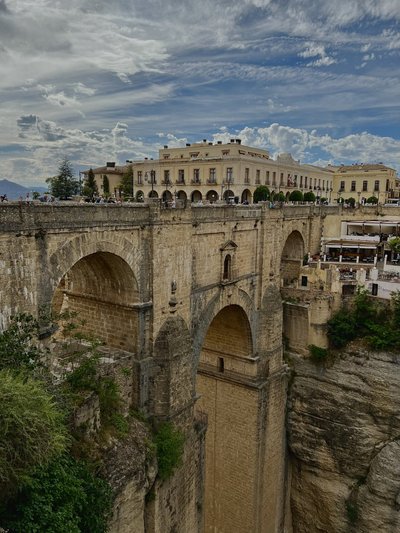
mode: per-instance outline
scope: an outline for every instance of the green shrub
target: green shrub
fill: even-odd
[[[328,337],[331,345],[336,348],[344,347],[347,343],[355,338],[357,334],[356,325],[351,311],[346,308],[341,308],[328,322]]]
[[[267,186],[261,185],[256,188],[253,195],[253,199],[255,203],[257,203],[261,201],[266,201],[270,199],[270,192]]]
[[[351,197],[347,199],[346,198],[345,203],[349,205],[353,208],[354,208],[356,201],[357,200],[353,197]]]
[[[322,362],[326,360],[328,356],[328,350],[324,348],[316,346],[317,345],[309,345],[309,350],[310,358],[313,362],[317,363]]]
[[[180,464],[182,456],[184,444],[184,435],[178,430],[173,427],[171,423],[163,423],[159,428],[156,434],[155,439],[158,463],[158,474],[161,479],[165,480],[169,478],[175,469]]]
[[[44,353],[38,348],[37,341],[39,330],[39,322],[30,315],[21,313],[12,317],[8,328],[0,334],[0,370],[6,368],[11,368],[15,370],[33,370],[41,366],[41,359]]]
[[[311,191],[305,193],[303,198],[305,202],[315,202],[316,198],[315,194]]]
[[[111,509],[112,498],[110,486],[103,480],[95,476],[87,463],[75,460],[70,455],[63,455],[47,465],[37,468],[32,477],[21,489],[15,499],[9,501],[7,505],[0,514],[0,521],[5,528],[9,528],[13,533],[105,533],[107,529],[107,522]]]
[[[274,197],[274,201],[279,202],[285,202],[286,200],[285,194],[281,191],[277,193],[276,193]]]
[[[67,442],[66,430],[63,417],[50,394],[46,390],[43,384],[22,373],[15,374],[7,370],[0,370],[0,497],[10,491],[14,489],[29,477],[31,470],[38,465],[42,465],[64,450]]]
[[[368,198],[366,202],[368,204],[377,204],[378,202],[378,198],[374,196],[372,196]]]
[[[304,201],[303,200],[303,194],[301,191],[297,190],[293,191],[292,191],[289,196],[289,201],[298,202]]]
[[[348,519],[350,523],[354,525],[357,522],[358,518],[358,510],[355,503],[354,503],[350,501],[346,501],[346,510]]]

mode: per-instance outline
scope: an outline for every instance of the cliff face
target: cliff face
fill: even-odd
[[[360,346],[353,345],[345,350],[332,365],[321,366],[293,355],[294,378],[290,390],[288,416],[288,440],[292,466],[291,505],[293,533],[306,533],[323,532],[392,533],[400,531],[400,354],[373,353]]]

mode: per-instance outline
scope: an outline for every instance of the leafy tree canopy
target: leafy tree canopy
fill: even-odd
[[[0,495],[10,494],[20,484],[26,482],[33,468],[46,463],[49,459],[63,451],[66,445],[67,437],[62,415],[42,382],[36,380],[23,373],[16,374],[9,370],[0,370],[0,403],[1,407],[0,426]]]
[[[371,204],[377,204],[378,202],[378,198],[374,196],[372,196],[367,199],[366,203]]]
[[[398,253],[400,254],[400,237],[394,237],[388,240],[388,244],[390,248],[393,252]]]
[[[258,186],[254,192],[253,199],[255,203],[257,203],[261,201],[265,201],[269,200],[270,196],[270,192],[267,186],[263,185],[259,186]]]
[[[305,202],[315,202],[316,198],[315,194],[311,191],[309,191],[304,194],[304,198],[303,198]]]
[[[297,190],[290,192],[289,199],[291,201],[303,201],[303,194],[301,191]]]
[[[68,455],[62,455],[48,464],[37,468],[30,480],[22,488],[15,500],[11,500],[0,516],[3,525],[14,533],[38,532],[42,533],[105,533],[107,529],[107,521],[111,508],[111,490],[107,483],[93,474],[91,468],[85,462],[77,460]]]
[[[120,186],[120,188],[124,197],[132,197],[133,195],[133,174],[132,165],[128,165],[121,179]]]
[[[107,175],[103,175],[103,192],[105,197],[109,197],[110,193],[110,189],[109,180]]]
[[[98,195],[98,189],[93,170],[90,168],[88,172],[88,174],[83,187],[83,195],[92,198]]]
[[[60,199],[66,199],[79,192],[79,182],[74,178],[74,174],[71,162],[65,157],[60,163],[59,167],[59,171],[57,176],[49,178],[45,181],[48,183],[51,194],[56,197]]]

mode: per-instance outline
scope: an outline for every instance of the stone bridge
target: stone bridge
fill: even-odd
[[[282,360],[282,307],[280,287],[298,277],[304,253],[318,253],[324,218],[331,208],[298,206],[270,209],[266,206],[199,206],[183,209],[162,209],[158,204],[138,205],[33,205],[1,204],[0,253],[0,329],[5,328],[11,316],[18,312],[38,313],[40,308],[75,311],[86,320],[84,329],[101,339],[105,345],[132,354],[132,405],[158,420],[169,419],[185,428],[188,436],[183,464],[172,480],[166,482],[157,494],[152,531],[250,533],[283,531],[285,500],[285,416],[287,372]],[[206,439],[198,429],[206,419],[207,424]]]

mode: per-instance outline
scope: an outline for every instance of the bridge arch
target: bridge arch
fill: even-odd
[[[253,357],[254,349],[251,314],[246,296],[238,291],[234,294],[230,292],[211,302],[204,315],[206,323],[199,336],[202,340],[200,348],[199,362],[196,380],[196,393],[199,398],[196,404],[197,415],[202,419],[206,417],[208,421],[205,444],[205,479],[204,532],[209,533],[216,531],[226,532],[233,531],[255,531],[254,478],[250,480],[248,473],[254,470],[257,453],[256,421],[259,413],[258,394],[250,385],[256,368],[256,361]],[[241,450],[248,451],[242,458]],[[247,309],[238,303],[240,299]],[[239,453],[242,459],[237,460]]]
[[[113,233],[113,240],[109,240],[103,237],[99,237],[96,233],[86,233],[69,240],[52,254],[49,259],[50,281],[52,291],[58,286],[65,275],[79,261],[85,257],[100,252],[112,254],[118,257],[128,265],[132,272],[138,284],[138,300],[144,301],[144,289],[141,282],[141,274],[140,267],[143,261],[142,253],[133,244],[133,243],[122,237],[115,237],[115,233]]]
[[[54,293],[52,303],[53,311],[60,312],[67,311],[76,314],[76,320],[79,331],[100,340],[108,347],[119,349],[132,353],[137,353],[138,325],[138,311],[135,306],[138,302],[138,284],[128,264],[119,256],[106,252],[97,252],[85,256],[76,262],[64,275]]]
[[[283,286],[288,286],[297,283],[301,268],[305,252],[305,242],[303,237],[299,230],[293,230],[287,237],[282,251],[280,265],[281,282]]]
[[[204,343],[206,336],[212,322],[219,312],[226,307],[233,305],[240,307],[244,311],[249,322],[252,339],[254,339],[255,333],[255,321],[254,317],[255,311],[253,301],[247,293],[233,285],[230,285],[222,290],[210,300],[198,317],[193,328],[193,345],[195,361],[194,370],[196,373],[202,347]]]

